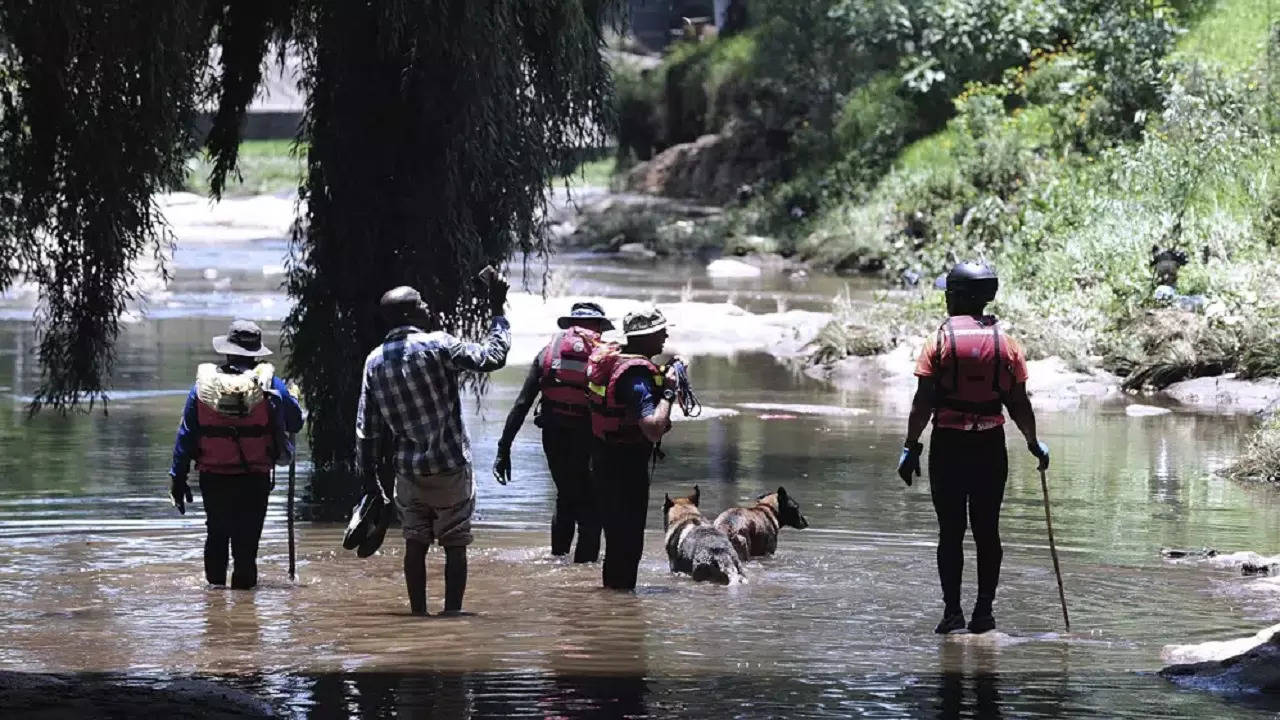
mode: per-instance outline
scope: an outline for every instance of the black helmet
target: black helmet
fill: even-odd
[[[987,263],[970,261],[956,264],[944,278],[940,278],[937,286],[951,294],[963,295],[983,303],[991,302],[997,294],[999,283],[995,270]]]

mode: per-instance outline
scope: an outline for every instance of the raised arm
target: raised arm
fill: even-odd
[[[450,363],[455,369],[482,372],[491,372],[504,367],[511,343],[509,324],[504,316],[499,315],[493,318],[489,334],[482,343],[467,342],[451,337],[447,338],[447,355]]]

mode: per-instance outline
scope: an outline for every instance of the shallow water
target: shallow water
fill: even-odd
[[[635,596],[597,590],[599,567],[569,565],[547,554],[552,485],[531,423],[514,446],[515,482],[502,488],[487,476],[500,423],[523,375],[523,365],[499,372],[480,414],[468,413],[481,492],[467,603],[473,617],[420,619],[407,616],[394,535],[379,556],[363,561],[340,549],[340,524],[299,522],[299,584],[287,582],[283,481],[273,495],[259,565],[264,584],[252,594],[206,589],[201,578],[202,511],[178,517],[165,498],[172,433],[193,368],[229,314],[255,307],[267,320],[283,312],[284,300],[261,270],[282,247],[269,240],[235,252],[179,254],[178,281],[154,318],[128,326],[109,414],[25,417],[21,402],[39,378],[30,360],[31,328],[16,320],[0,325],[0,439],[6,450],[0,465],[0,670],[121,673],[147,683],[188,676],[208,677],[260,693],[283,712],[324,716],[586,715],[601,713],[656,717],[935,717],[1251,717],[1258,709],[1174,688],[1154,675],[1163,645],[1238,637],[1280,620],[1274,587],[1223,569],[1161,561],[1160,546],[1270,550],[1275,544],[1280,505],[1271,491],[1216,480],[1209,472],[1229,460],[1250,429],[1249,420],[1179,414],[1133,419],[1118,405],[1041,416],[1042,435],[1053,448],[1054,519],[1075,632],[1063,635],[1036,474],[1015,436],[1003,524],[1005,562],[998,606],[999,634],[939,638],[930,632],[941,608],[933,563],[934,521],[926,482],[905,489],[892,473],[905,420],[898,405],[882,406],[879,392],[838,393],[762,353],[695,359],[694,379],[705,404],[739,412],[677,426],[653,482],[646,553]],[[697,483],[708,515],[783,484],[800,502],[812,528],[784,531],[777,557],[748,565],[749,583],[729,588],[698,585],[668,573],[660,536],[662,494],[685,494]],[[594,261],[576,269],[575,292],[677,297],[695,272],[605,267]],[[783,294],[793,307],[816,306],[824,291],[788,291],[785,278],[741,281],[695,281],[710,292]],[[441,558],[433,552],[430,593],[439,608]],[[970,549],[965,598],[974,592]]]

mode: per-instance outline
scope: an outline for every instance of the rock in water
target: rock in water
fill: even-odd
[[[1226,694],[1247,695],[1280,693],[1280,633],[1276,633],[1267,641],[1245,652],[1220,661],[1212,661],[1168,666],[1159,672],[1161,676],[1182,686]]]
[[[759,267],[739,260],[724,258],[720,258],[709,263],[706,268],[707,276],[715,278],[753,278],[761,276],[763,270]]]

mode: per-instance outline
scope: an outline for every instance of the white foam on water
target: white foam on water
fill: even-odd
[[[852,408],[839,406],[802,404],[768,403],[742,403],[737,406],[744,409],[771,413],[807,415],[829,417],[855,417],[867,414],[869,411],[863,408]]]
[[[696,416],[685,416],[680,410],[673,410],[671,414],[671,419],[673,423],[709,420],[730,417],[734,417],[740,415],[739,411],[733,408],[708,407],[704,405],[700,414]]]
[[[1181,664],[1224,660],[1246,652],[1268,641],[1275,634],[1280,631],[1280,623],[1264,629],[1249,637],[1220,641],[1211,641],[1193,644],[1173,644],[1164,646],[1161,653],[1161,659],[1168,664]]]
[[[1160,407],[1138,404],[1132,404],[1125,407],[1125,414],[1130,417],[1147,417],[1167,415],[1173,412],[1169,409]]]

